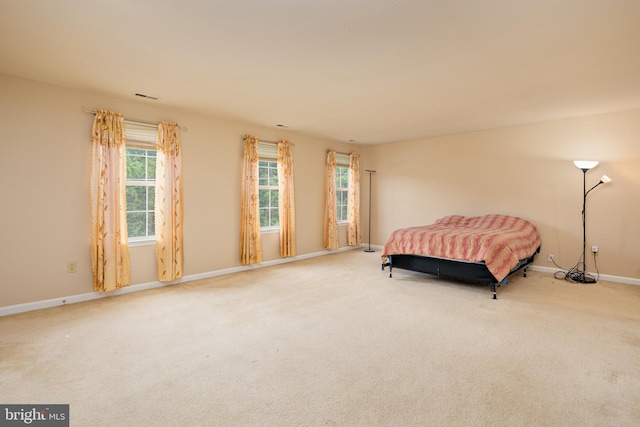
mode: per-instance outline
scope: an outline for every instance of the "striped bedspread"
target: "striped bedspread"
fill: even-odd
[[[490,215],[471,217],[453,215],[438,219],[434,224],[423,226],[399,229],[393,232],[384,247],[382,258],[383,263],[387,263],[387,255],[408,254],[475,262],[484,261],[488,269],[500,283],[520,261],[533,255],[541,244],[540,236],[535,226],[526,220],[516,217],[504,215]]]

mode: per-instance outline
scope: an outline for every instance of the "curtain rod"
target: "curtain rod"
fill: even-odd
[[[274,145],[278,144],[278,141],[274,141],[266,140],[258,138],[258,142],[261,142],[270,144],[274,144]],[[241,135],[242,139],[241,140],[242,143],[244,143],[244,139],[245,135]],[[291,143],[290,140],[291,146],[295,146],[295,143]],[[289,140],[284,140],[287,141]]]
[[[124,122],[128,122],[128,123],[151,127],[157,128],[158,124],[159,123],[154,123],[152,122],[139,120],[125,117],[123,117]],[[90,110],[86,108],[83,107],[83,112],[90,114],[95,116],[95,110]],[[187,127],[184,127],[179,125],[178,127],[182,130],[187,131],[188,131]]]

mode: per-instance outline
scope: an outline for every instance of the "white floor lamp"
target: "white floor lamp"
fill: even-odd
[[[371,249],[371,204],[372,182],[372,174],[376,172],[375,170],[365,170],[369,175],[369,198],[368,217],[369,215],[368,224],[368,249],[365,249],[364,252],[375,252],[375,251]]]

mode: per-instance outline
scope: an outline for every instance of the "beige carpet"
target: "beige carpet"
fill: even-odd
[[[170,287],[0,318],[0,403],[70,403],[71,426],[573,426],[636,426],[640,424],[640,287],[600,282],[595,285],[570,284],[542,273],[530,272],[528,278],[516,277],[506,286],[498,289],[498,300],[492,300],[488,287],[452,282],[395,269],[393,279],[380,270],[380,253],[352,251]]]

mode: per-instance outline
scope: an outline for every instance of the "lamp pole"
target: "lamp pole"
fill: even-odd
[[[576,274],[572,276],[572,280],[579,283],[596,283],[597,280],[593,277],[586,273],[586,206],[587,194],[600,185],[610,182],[612,180],[604,174],[599,182],[588,190],[586,188],[586,174],[588,170],[596,166],[599,162],[591,161],[573,161],[583,172],[583,207],[582,212],[583,234],[583,250],[581,258],[576,267]]]
[[[364,170],[369,173],[369,192],[368,215],[368,249],[365,249],[364,252],[373,252],[375,251],[371,249],[371,204],[372,182],[372,174],[376,172],[375,170]]]
[[[583,175],[583,207],[582,212],[583,234],[583,250],[581,259],[581,263],[579,263],[578,275],[576,278],[577,281],[581,283],[593,283],[587,280],[587,276],[585,275],[586,267],[586,200],[588,192],[586,190],[586,174],[588,169],[582,167]],[[594,186],[592,189],[596,187]]]

